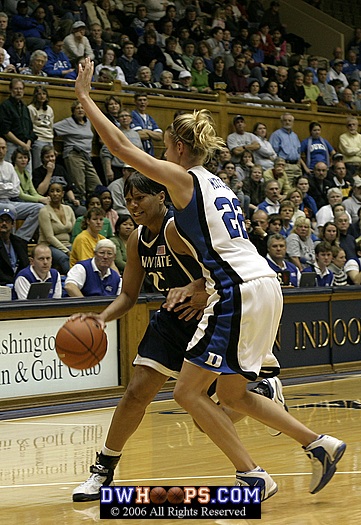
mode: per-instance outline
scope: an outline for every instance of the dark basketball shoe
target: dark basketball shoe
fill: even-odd
[[[120,456],[112,457],[114,456],[106,456],[101,453],[97,453],[95,465],[90,466],[91,476],[83,483],[74,489],[72,496],[73,502],[92,501],[100,499],[100,488],[104,486],[109,486],[113,484],[114,471],[119,461]]]

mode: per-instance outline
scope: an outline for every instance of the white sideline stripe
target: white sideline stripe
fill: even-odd
[[[169,481],[173,482],[175,480],[195,480],[199,479],[204,480],[230,479],[234,479],[234,475],[232,476],[200,476],[184,477],[144,478],[114,480],[115,483],[121,483],[124,485],[138,485],[145,482],[149,483],[157,481],[157,482],[162,481],[164,482]],[[62,486],[62,490],[67,490],[67,487],[71,485],[77,485],[82,481],[76,481],[72,482],[67,482],[65,485],[64,482],[60,482],[40,484],[28,484],[4,486],[0,486],[0,489],[7,489],[26,488],[39,487]],[[270,473],[271,477],[309,476],[313,473],[307,472],[295,472],[291,473],[277,473],[279,474]],[[337,471],[334,475],[361,475],[361,470],[357,471]]]

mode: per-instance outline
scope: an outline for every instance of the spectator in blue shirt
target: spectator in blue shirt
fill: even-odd
[[[55,77],[68,78],[68,75],[74,71],[74,70],[67,55],[63,51],[63,40],[59,34],[56,34],[51,37],[51,45],[45,48],[48,58],[47,62],[43,69],[49,77]]]
[[[298,287],[300,279],[300,271],[294,264],[286,260],[286,240],[279,232],[268,237],[267,244],[267,253],[266,260],[270,267],[276,272],[281,285],[288,286]]]
[[[283,158],[286,162],[285,170],[291,186],[293,186],[293,180],[302,174],[300,163],[301,144],[297,134],[293,131],[294,119],[293,115],[289,113],[285,113],[281,115],[281,128],[280,128],[272,133],[269,140],[278,157]]]
[[[305,172],[310,175],[315,165],[319,162],[323,162],[329,167],[331,162],[329,161],[336,152],[331,144],[321,136],[321,126],[319,122],[313,120],[309,125],[310,136],[301,142],[301,157],[302,155],[301,163]]]

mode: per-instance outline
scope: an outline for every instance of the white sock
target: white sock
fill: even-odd
[[[101,453],[106,456],[118,457],[121,455],[122,451],[115,451],[111,449],[108,448],[104,445],[102,448]]]

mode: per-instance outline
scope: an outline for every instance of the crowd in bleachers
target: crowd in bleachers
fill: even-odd
[[[360,109],[361,30],[356,30],[345,60],[337,47],[327,66],[316,55],[309,56],[305,67],[303,55],[308,46],[301,36],[287,34],[280,17],[280,5],[273,0],[267,10],[261,0],[243,1],[177,0],[173,2],[134,2],[134,13],[121,0],[34,2],[5,0],[0,17],[0,71],[20,73],[10,81],[10,97],[0,104],[0,255],[4,263],[0,271],[0,284],[14,284],[16,275],[30,263],[24,256],[26,243],[49,246],[54,267],[64,276],[81,261],[91,260],[102,277],[122,273],[126,259],[126,240],[135,226],[127,210],[123,190],[124,181],[132,170],[102,145],[100,152],[101,166],[94,167],[91,156],[94,133],[80,103],[75,100],[69,109],[69,117],[56,123],[46,87],[46,76],[75,79],[78,63],[88,55],[95,63],[94,80],[108,82],[117,78],[130,93],[132,86],[171,90],[210,93],[221,90],[243,98],[241,104],[272,107],[272,102],[303,103],[313,100],[318,104],[356,111]],[[268,137],[266,124],[257,121],[252,132],[246,130],[246,120],[241,114],[234,117],[234,132],[224,137],[227,146],[206,166],[235,192],[243,208],[250,239],[278,273],[283,284],[299,285],[301,272],[315,271],[319,286],[361,284],[361,167],[361,140],[356,117],[347,117],[346,130],[340,130],[339,144],[331,144],[323,138],[320,123],[311,121],[309,137],[298,137],[293,130],[294,115],[284,112],[279,128]],[[123,107],[120,97],[112,94],[106,98],[103,110],[111,122],[120,128],[136,146],[154,156],[154,142],[162,142],[163,134],[155,119],[147,112],[148,99],[146,91],[134,94],[134,110]],[[98,242],[108,237],[114,244],[100,247],[100,252],[107,252],[104,275],[97,265]],[[24,82],[34,82],[34,93],[30,106],[23,104]],[[57,157],[53,142],[56,136],[62,138],[62,155]],[[63,289],[75,296],[74,285]],[[42,80],[26,79],[28,75],[42,76]]]

